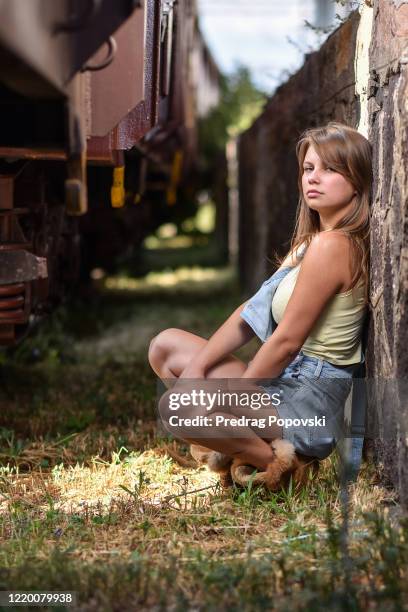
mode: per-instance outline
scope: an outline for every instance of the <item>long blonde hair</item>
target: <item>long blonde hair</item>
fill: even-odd
[[[299,200],[294,231],[291,239],[290,250],[294,257],[295,265],[299,262],[305,251],[300,254],[297,250],[302,244],[307,249],[312,239],[320,230],[319,214],[307,205],[304,198],[302,186],[303,163],[309,146],[313,145],[322,162],[332,167],[346,178],[353,186],[357,194],[355,198],[355,204],[352,210],[343,217],[332,229],[341,230],[349,239],[351,243],[350,260],[352,275],[351,288],[355,287],[361,277],[365,284],[365,302],[369,303],[369,273],[370,263],[369,259],[370,251],[370,209],[372,178],[372,148],[368,140],[356,130],[343,124],[332,121],[325,126],[307,129],[302,134],[296,146],[296,151],[299,167],[298,180]],[[276,257],[280,265],[284,258]]]

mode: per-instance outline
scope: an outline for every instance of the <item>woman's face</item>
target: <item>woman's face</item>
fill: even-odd
[[[349,204],[356,193],[352,184],[341,174],[323,163],[311,144],[307,150],[303,164],[302,187],[305,200],[309,207],[317,211],[322,211],[329,212],[329,209],[339,210]]]

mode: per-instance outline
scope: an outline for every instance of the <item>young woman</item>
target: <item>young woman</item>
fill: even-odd
[[[243,461],[263,472],[274,458],[271,440],[288,439],[298,452],[311,457],[325,458],[332,451],[339,436],[345,401],[350,390],[353,372],[364,359],[361,344],[362,327],[368,303],[369,243],[370,202],[372,175],[370,142],[355,130],[338,122],[330,122],[326,126],[310,129],[303,133],[296,147],[299,168],[298,183],[300,195],[295,228],[289,253],[280,263],[280,267],[250,300],[239,306],[209,340],[180,329],[166,329],[153,338],[149,351],[150,364],[160,379],[200,379],[207,388],[212,379],[230,379],[228,390],[250,388],[253,393],[262,390],[278,400],[269,406],[256,410],[256,420],[248,420],[246,426],[228,426],[228,417],[254,417],[254,410],[241,404],[185,409],[183,414],[216,417],[224,414],[222,434],[214,435],[214,427],[204,424],[198,429],[172,429],[173,435]],[[251,339],[256,333],[264,342],[248,365],[231,354]],[[300,420],[305,417],[317,417],[317,426],[307,429]],[[167,404],[161,405],[161,416],[167,423],[172,413]],[[293,417],[300,426],[290,427],[282,426],[282,419]],[[262,428],[262,417],[268,421],[270,427]]]

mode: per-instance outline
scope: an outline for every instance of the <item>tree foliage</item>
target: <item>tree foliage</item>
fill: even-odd
[[[249,128],[252,123],[261,112],[267,99],[266,94],[254,85],[250,71],[246,66],[241,65],[230,75],[221,75],[221,93],[219,105],[210,112],[208,116],[199,122],[199,139],[201,152],[205,159],[210,163],[219,152],[224,150],[228,140]]]

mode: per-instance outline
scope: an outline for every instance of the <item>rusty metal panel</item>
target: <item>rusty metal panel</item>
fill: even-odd
[[[181,0],[177,4],[169,0],[162,3],[156,0],[147,0],[146,5],[145,85],[145,96],[143,102],[139,105],[121,121],[114,133],[114,137],[118,148],[129,149],[145,136],[147,146],[156,141],[156,133],[152,128],[160,129],[161,142],[166,134],[173,133],[178,126],[182,131],[187,118],[190,127],[194,127],[194,121],[190,121],[190,114],[186,115],[185,106],[191,104],[192,98],[189,63],[196,15],[188,0]]]
[[[186,127],[192,127],[193,123],[193,104],[194,94],[192,88],[190,64],[193,47],[195,24],[195,16],[189,7],[189,1],[185,0],[177,6],[175,18],[176,24],[176,34],[174,40],[174,65],[173,67],[171,101],[169,111],[172,120],[182,124],[186,124]]]
[[[143,70],[138,71],[140,80],[138,87],[143,89],[142,99],[125,115],[121,119],[117,125],[106,136],[94,136],[88,137],[87,148],[88,160],[98,163],[113,163],[116,150],[128,150],[135,146],[155,125],[157,120],[157,107],[159,80],[160,15],[160,0],[145,0],[144,7],[144,55]],[[102,106],[107,103],[106,97],[97,102]],[[101,73],[102,77],[106,70]]]
[[[194,4],[189,0],[181,0],[176,3],[171,0],[146,0],[144,20],[144,69],[131,54],[136,47],[136,41],[126,41],[126,35],[131,36],[137,24],[137,14],[114,36],[118,41],[118,55],[111,66],[100,73],[90,77],[89,98],[88,142],[87,146],[88,160],[94,163],[114,163],[115,151],[129,150],[144,139],[144,146],[149,150],[158,146],[163,161],[171,164],[176,147],[182,147],[186,154],[184,170],[194,161],[196,146],[196,108],[199,83],[196,68],[191,62],[191,54],[198,46],[201,50],[206,47],[197,25]],[[219,75],[214,63],[208,53],[202,61],[212,62],[210,68],[217,86]],[[132,76],[137,79],[141,99],[136,104],[134,93],[136,86]],[[171,137],[174,141],[171,146],[160,146]],[[98,59],[103,56],[101,48]],[[137,57],[142,58],[142,50]]]
[[[136,0],[0,0],[0,56],[1,80],[11,88],[21,93],[35,97],[62,93],[67,83],[100,46],[131,14],[140,3]]]
[[[134,108],[120,123],[115,131],[115,138],[117,147],[124,150],[129,149],[137,143],[156,125],[157,119],[158,90],[159,86],[160,37],[160,23],[161,3],[157,0],[146,0],[145,4],[146,16],[145,45],[144,90],[144,100]]]
[[[54,149],[14,147],[4,147],[0,146],[0,158],[13,158],[37,160],[53,160],[64,161],[67,159],[67,155],[66,151]],[[0,200],[0,209],[1,207],[1,198]]]
[[[0,286],[17,283],[21,283],[48,277],[47,259],[44,257],[40,257],[24,250],[18,250],[0,253]]]
[[[8,210],[12,209],[13,205],[14,183],[14,176],[10,175],[0,175],[0,210]]]
[[[93,137],[88,140],[87,145],[87,156],[88,162],[92,162],[93,164],[110,165],[115,165],[115,151],[112,139],[113,131],[105,137]]]
[[[117,46],[117,52],[111,65],[101,71],[92,73],[91,78],[91,121],[90,132],[92,136],[105,136],[130,112],[144,99],[145,92],[144,71],[145,10],[142,9],[135,12],[129,20],[122,26],[115,35]],[[89,63],[94,65],[100,63],[106,55],[106,45],[103,45],[93,57]]]
[[[197,25],[193,3],[189,0],[185,0],[175,6],[175,17],[174,58],[172,70],[172,85],[167,107],[161,102],[161,122],[168,122],[179,125],[179,145],[183,147],[185,160],[184,167],[184,173],[195,160],[196,148],[196,98],[197,92],[193,78],[194,66],[192,62],[192,56],[196,38],[198,34]]]

